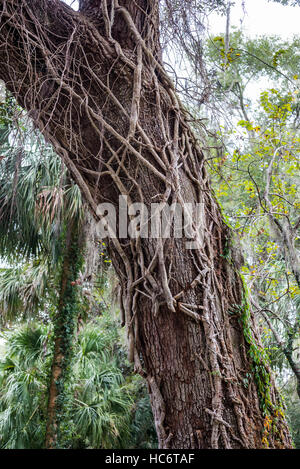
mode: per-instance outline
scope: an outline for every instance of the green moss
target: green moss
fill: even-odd
[[[243,299],[239,309],[240,312],[239,317],[242,324],[244,337],[248,345],[248,353],[251,358],[251,364],[252,362],[251,370],[257,386],[261,409],[264,416],[268,415],[273,412],[274,408],[271,399],[270,393],[271,381],[269,372],[267,370],[268,359],[265,350],[258,346],[253,334],[251,327],[251,315],[250,308],[249,293],[247,285],[243,275],[239,274],[243,285]]]

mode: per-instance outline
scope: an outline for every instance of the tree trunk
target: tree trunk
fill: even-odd
[[[66,235],[61,272],[61,281],[59,297],[56,315],[54,319],[54,349],[51,369],[48,400],[45,445],[46,449],[52,449],[62,447],[61,430],[61,423],[66,423],[66,387],[72,356],[71,352],[75,329],[76,299],[76,288],[75,284],[79,273],[79,255],[80,248],[78,240],[78,228],[73,222],[68,226]]]
[[[95,0],[81,1],[82,13],[77,13],[57,0],[0,0],[1,23],[0,38],[0,77],[64,160],[96,217],[99,202],[111,202],[119,215],[119,195],[127,196],[130,209],[134,209],[133,203],[142,202],[149,210],[152,203],[176,203],[184,209],[186,203],[192,204],[186,212],[196,249],[187,249],[187,238],[142,238],[109,238],[109,250],[122,287],[122,303],[129,341],[129,357],[135,362],[135,370],[147,378],[160,448],[290,448],[291,441],[273,382],[262,354],[262,350],[230,243],[231,233],[224,221],[210,186],[201,149],[188,123],[190,117],[183,108],[161,63],[158,36],[158,2],[146,0],[129,1]],[[200,227],[196,222],[196,203],[202,208]]]

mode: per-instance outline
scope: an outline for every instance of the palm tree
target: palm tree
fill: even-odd
[[[122,448],[153,447],[157,444],[149,400],[140,377],[131,375],[115,320],[111,317],[111,311],[105,311],[102,316],[84,325],[74,341],[74,359],[71,364],[72,378],[69,383],[68,398],[68,422],[63,422],[64,431],[69,435],[68,448]],[[56,341],[52,324],[43,325],[32,321],[30,324],[21,324],[1,334],[5,344],[5,350],[0,360],[0,449],[43,448],[45,439],[47,416],[46,397],[48,390],[48,370],[52,359],[51,342]]]
[[[29,325],[25,324],[4,333],[1,337],[5,344],[5,352],[0,364],[0,449],[6,449],[41,448],[44,440],[45,399],[47,392],[46,383],[47,379],[46,364],[49,359],[49,352],[44,348],[48,340],[49,326],[37,325],[33,323]]]
[[[115,349],[117,345],[118,336],[115,329],[111,327],[111,320],[107,329],[102,318],[87,325],[79,332],[74,369],[77,379],[74,385],[74,396],[72,414],[74,418],[75,434],[84,436],[84,441],[78,442],[96,448],[122,448],[130,440],[131,418],[131,409],[133,405],[132,390],[132,384],[125,381]]]
[[[43,259],[36,259],[31,262],[26,262],[20,265],[14,265],[5,267],[0,269],[0,310],[2,323],[6,323],[10,320],[14,320],[17,316],[20,320],[21,316],[34,317],[39,313],[41,315],[47,308],[52,285],[49,274],[49,264]]]

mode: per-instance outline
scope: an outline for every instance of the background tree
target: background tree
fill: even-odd
[[[216,152],[211,166],[216,183],[216,193],[235,230],[243,241],[245,257],[249,265],[242,268],[252,293],[252,299],[256,312],[262,316],[275,341],[279,355],[284,356],[299,383],[299,360],[295,358],[295,348],[299,334],[299,280],[299,249],[298,245],[299,221],[299,198],[297,187],[299,164],[297,153],[299,149],[298,98],[298,74],[299,62],[296,53],[299,41],[296,36],[291,42],[274,37],[244,40],[239,31],[230,36],[231,49],[228,65],[224,66],[224,38],[220,35],[208,44],[208,52],[214,65],[219,70],[216,81],[219,85],[218,105],[224,104],[232,113],[225,123],[226,132],[215,138],[226,151],[221,156]],[[252,81],[264,78],[271,88],[261,92],[258,106],[246,90],[246,85],[251,86]]]
[[[149,401],[146,396],[144,387],[140,377],[133,376],[126,360],[124,348],[121,344],[120,330],[112,316],[112,311],[103,311],[101,318],[95,318],[84,323],[78,335],[74,336],[73,347],[74,359],[71,365],[71,380],[67,381],[68,393],[68,417],[59,423],[65,436],[64,443],[65,447],[71,449],[98,448],[102,449],[156,447],[156,441]],[[48,375],[52,359],[52,347],[55,337],[53,327],[50,323],[42,325],[32,321],[28,324],[17,325],[2,333],[1,337],[4,341],[4,350],[0,355],[0,449],[40,449],[45,447],[45,440],[47,416]]]

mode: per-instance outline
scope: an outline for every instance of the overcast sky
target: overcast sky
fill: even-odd
[[[300,33],[300,6],[296,7],[283,6],[283,5],[265,0],[236,0],[235,5],[232,9],[231,20],[231,24],[238,27],[242,27],[246,34],[252,37],[265,34],[269,35],[274,34],[287,38]],[[209,18],[210,32],[214,34],[226,31],[225,30],[226,19],[223,17],[213,14]],[[245,5],[245,12],[242,6],[243,2]]]

